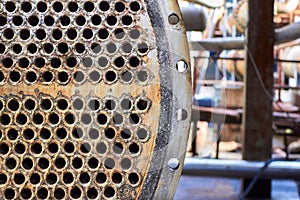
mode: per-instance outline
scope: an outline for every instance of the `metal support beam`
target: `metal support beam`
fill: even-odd
[[[246,60],[247,68],[246,66],[245,88],[245,95],[243,126],[244,133],[243,136],[243,159],[250,161],[266,161],[271,157],[272,141],[272,110],[273,76],[273,57],[274,39],[273,8],[274,0],[263,1],[261,0],[248,0],[249,8],[249,19],[246,41],[246,47],[247,53]],[[267,199],[271,197],[271,181],[259,180],[248,195],[249,198],[262,199]],[[246,189],[249,185],[251,181],[250,179],[243,180],[243,189]]]

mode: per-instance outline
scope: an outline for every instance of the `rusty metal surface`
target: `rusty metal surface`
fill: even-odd
[[[4,199],[168,199],[173,197],[183,163],[191,111],[191,92],[188,48],[181,15],[176,1],[129,0],[59,1],[11,1],[1,0],[0,5],[0,131],[0,193]]]
[[[249,0],[249,18],[247,38],[246,67],[244,84],[245,82],[244,103],[243,130],[243,150],[242,154],[244,160],[253,161],[265,161],[271,158],[272,152],[272,136],[273,132],[272,123],[272,103],[273,99],[272,95],[274,82],[273,77],[273,70],[271,66],[273,66],[274,41],[273,22],[274,14],[273,9],[274,1],[263,2],[258,0],[253,1]],[[262,181],[258,180],[249,193],[244,195],[248,198],[257,198],[266,199],[270,198],[271,188],[271,181]],[[251,180],[244,179],[242,189],[246,192]],[[257,46],[264,47],[263,50]]]

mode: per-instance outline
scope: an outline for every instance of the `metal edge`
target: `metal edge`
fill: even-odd
[[[158,58],[160,66],[161,105],[159,123],[159,128],[150,168],[139,199],[172,199],[175,193],[182,169],[185,155],[191,118],[192,90],[188,45],[182,18],[177,1],[173,0],[163,1],[145,0],[152,25],[154,28],[158,50]],[[184,60],[188,65],[188,69],[184,72],[180,72],[176,70],[176,65],[179,60]],[[187,118],[184,120],[179,120],[176,114],[179,109],[184,109],[187,113]],[[168,18],[172,13],[179,17],[178,23],[174,25],[169,24]],[[179,164],[178,168],[174,170],[168,167],[168,163],[170,159],[177,160]]]
[[[162,100],[160,104],[161,108],[160,107],[159,127],[158,132],[156,138],[155,148],[153,153],[150,167],[146,178],[143,187],[142,191],[139,197],[140,200],[148,199],[152,199],[157,187],[160,176],[165,155],[161,153],[159,149],[161,146],[165,147],[168,143],[168,136],[170,132],[169,124],[171,123],[171,105],[168,105],[172,102],[171,95],[172,97],[171,90],[173,88],[168,88],[164,87],[164,83],[160,83],[161,87],[161,98]],[[161,11],[159,8],[158,2],[155,0],[144,0],[147,6],[148,14],[155,32],[156,42],[158,47],[167,47],[168,45],[166,35],[163,31],[165,30],[165,26],[163,18],[161,15]],[[167,76],[168,80],[173,80],[169,77],[170,73],[165,73],[168,71],[167,67],[171,65],[171,62],[166,54],[164,53],[168,51],[158,48],[158,57],[160,68],[160,81],[166,81],[161,77]]]

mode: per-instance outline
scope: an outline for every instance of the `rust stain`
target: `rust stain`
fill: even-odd
[[[58,1],[28,1],[24,2],[14,1],[1,1],[0,26],[0,92],[1,96],[0,109],[0,156],[1,160],[0,169],[0,190],[6,199],[31,199],[42,198],[47,199],[92,198],[107,199],[138,198],[149,169],[157,132],[161,98],[160,93],[159,67],[153,30],[143,0],[135,1],[78,1],[69,3]],[[12,105],[8,103],[14,98],[18,99]],[[126,42],[130,44],[126,48],[122,46]]]

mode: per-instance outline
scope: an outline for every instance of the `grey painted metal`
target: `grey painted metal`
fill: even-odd
[[[244,49],[244,41],[245,41],[244,37],[240,37],[236,38],[215,38],[205,39],[198,41],[191,41],[190,44],[190,49],[193,50],[203,50],[214,51],[223,50],[240,49]]]
[[[197,4],[208,7],[209,8],[218,8],[224,5],[225,4],[225,0],[186,0],[192,3]]]
[[[186,152],[187,142],[191,119],[192,94],[191,77],[191,70],[189,60],[188,44],[186,39],[186,35],[180,10],[176,0],[161,1],[153,0],[145,0],[151,22],[155,32],[155,37],[158,49],[158,57],[160,70],[161,106],[159,121],[159,128],[155,146],[149,171],[145,179],[143,188],[139,199],[173,199],[180,177]],[[169,167],[170,161],[177,159],[179,165],[176,170]],[[187,69],[179,70],[178,61],[185,61],[187,65]],[[174,24],[170,24],[169,16],[178,16],[178,23]]]
[[[190,42],[190,49],[193,50],[203,50],[203,49],[212,51],[221,50],[242,49],[244,49],[244,45],[245,41],[243,36],[238,38],[217,38],[205,39],[198,41],[194,41]],[[300,38],[300,24],[299,22],[297,23],[291,24],[279,29],[275,29],[275,45],[278,45],[292,41]]]
[[[290,42],[292,41],[300,38],[300,22],[297,22],[278,29],[275,29],[275,44],[279,45],[280,44]]]
[[[224,160],[204,159],[190,158],[186,158],[183,169],[183,175],[195,176],[216,177],[239,178],[253,178],[260,170],[264,166],[264,162],[254,162],[239,160]],[[261,179],[287,179],[300,180],[300,162],[296,161],[275,161],[269,165],[269,167],[260,175]]]
[[[180,8],[182,13],[185,27],[186,31],[203,31],[206,29],[207,25],[207,17],[205,12],[202,8],[198,7],[182,7]]]

